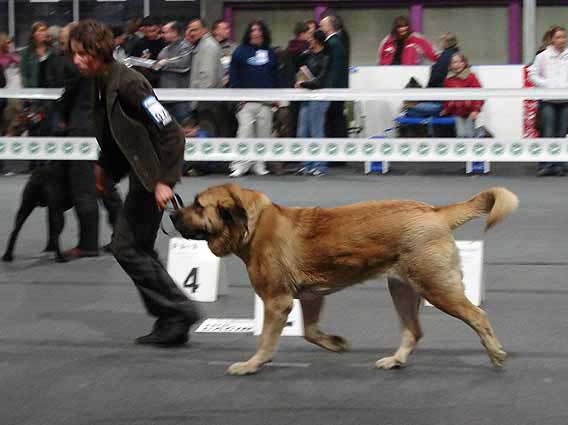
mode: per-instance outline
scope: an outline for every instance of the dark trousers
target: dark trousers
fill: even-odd
[[[326,115],[325,131],[326,137],[331,138],[347,138],[348,136],[346,118],[344,114],[344,101],[335,101],[331,102]]]
[[[141,296],[149,314],[165,321],[196,321],[198,314],[197,309],[193,303],[176,285],[159,260],[154,246],[163,213],[157,206],[153,192],[146,191],[133,172],[130,176],[130,187],[113,233],[111,245],[111,249],[118,262],[133,281]]]
[[[105,176],[104,185],[104,192],[98,194],[102,202],[108,213],[108,219],[110,226],[114,229],[118,220],[119,213],[123,206],[122,199],[114,181],[107,176]]]
[[[542,101],[539,106],[540,110],[541,128],[541,137],[546,138],[565,138],[568,132],[568,102],[548,102]],[[540,162],[540,168],[547,167],[561,167],[565,166],[565,162]]]
[[[85,251],[98,251],[99,221],[99,215],[96,188],[95,183],[94,162],[90,161],[77,160],[61,161],[65,171],[65,175],[69,190],[72,203],[75,209],[79,224],[79,239],[78,248]]]

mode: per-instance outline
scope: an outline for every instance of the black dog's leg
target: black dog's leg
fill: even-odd
[[[21,203],[16,216],[13,230],[12,230],[6,250],[2,258],[3,261],[8,262],[13,261],[13,253],[19,233],[24,223],[35,208],[37,206],[41,204],[41,179],[38,179],[36,176],[32,175],[23,190]]]
[[[64,209],[58,207],[48,206],[49,234],[49,245],[53,245],[55,253],[55,257],[56,261],[61,262],[66,262],[67,260],[63,254],[60,247],[59,239],[61,234],[64,227],[65,221]]]
[[[16,216],[15,221],[14,228],[10,236],[8,244],[5,252],[2,258],[3,261],[8,262],[13,261],[13,253],[18,235],[24,223],[29,216],[35,208],[37,204],[34,199],[26,196],[26,189],[22,198],[22,202]]]

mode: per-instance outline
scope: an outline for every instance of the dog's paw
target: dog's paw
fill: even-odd
[[[504,366],[504,363],[508,355],[505,351],[501,350],[496,351],[490,354],[490,359],[492,363],[495,367],[500,368]]]
[[[238,362],[233,364],[226,370],[227,374],[232,375],[243,375],[254,374],[259,370],[259,366],[253,363],[249,362]]]
[[[403,364],[397,357],[393,356],[389,357],[386,357],[379,360],[375,363],[375,367],[381,369],[390,370],[388,369],[400,368],[404,366],[404,362]]]
[[[318,344],[322,347],[330,351],[335,352],[342,352],[347,351],[350,347],[348,341],[344,338],[340,336],[336,335],[326,335],[321,337]]]
[[[13,260],[14,259],[12,254],[7,253],[3,255],[2,260],[2,261],[7,262],[12,262]]]

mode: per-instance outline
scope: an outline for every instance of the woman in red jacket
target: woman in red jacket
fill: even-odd
[[[438,59],[439,54],[435,50],[431,42],[418,33],[412,31],[408,18],[404,16],[400,16],[395,19],[391,33],[383,39],[379,46],[378,57],[378,65],[420,65],[425,57],[434,62]]]
[[[467,138],[474,137],[475,122],[480,112],[484,102],[481,100],[455,100],[444,102],[444,107],[440,115],[454,115],[456,118],[456,136],[460,138]],[[467,59],[462,53],[457,53],[453,55],[450,65],[450,72],[444,82],[444,87],[453,88],[477,88],[481,87],[479,80],[471,70]]]

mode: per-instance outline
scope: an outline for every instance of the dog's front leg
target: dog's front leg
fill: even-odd
[[[35,200],[28,199],[30,190],[29,190],[27,185],[25,191],[24,189],[24,194],[20,208],[19,208],[15,219],[14,228],[10,236],[8,244],[5,252],[2,258],[3,261],[8,262],[13,261],[13,253],[18,236],[21,229],[24,223],[36,206]]]
[[[252,374],[258,371],[261,366],[271,361],[277,343],[293,305],[293,297],[289,294],[284,294],[274,297],[261,294],[260,295],[264,302],[264,320],[262,333],[259,339],[258,351],[247,362],[238,362],[233,364],[228,368],[227,373],[234,375],[241,375]]]

